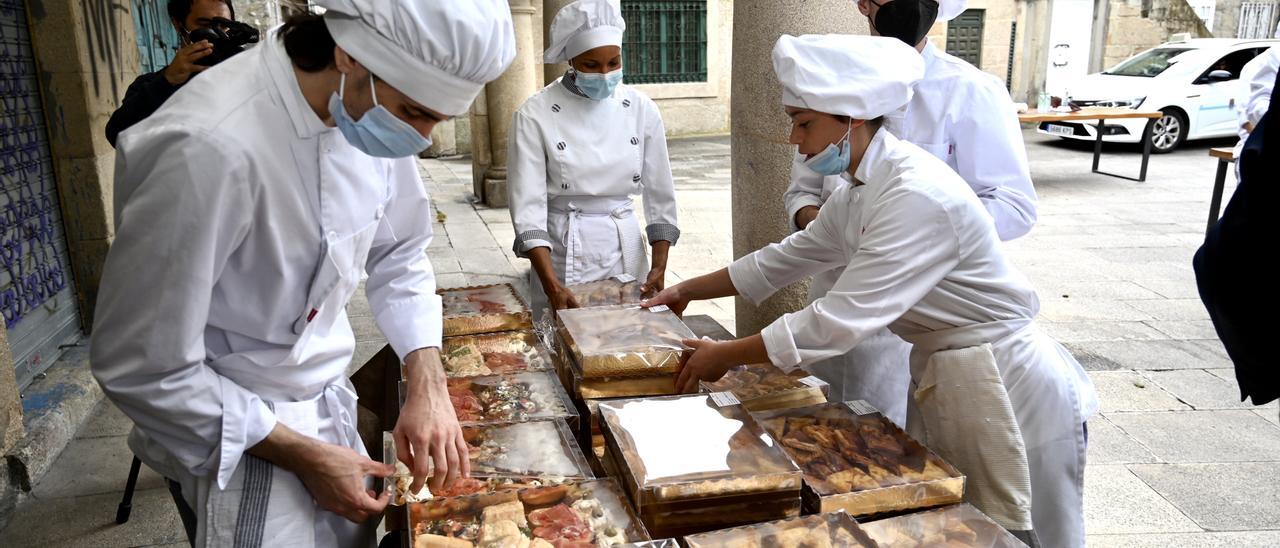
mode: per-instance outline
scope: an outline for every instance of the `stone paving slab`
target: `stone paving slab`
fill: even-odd
[[[1143,482],[1124,465],[1095,465],[1088,468],[1085,477],[1084,509],[1087,533],[1094,534],[1196,532],[1202,531],[1195,523]]]
[[[32,489],[32,495],[39,499],[46,499],[87,496],[121,492],[126,483],[133,455],[125,443],[124,436],[75,439],[66,447],[50,469],[55,471],[48,474]],[[140,470],[138,489],[165,488],[163,477],[144,465]]]
[[[1227,378],[1206,370],[1174,370],[1172,371],[1149,371],[1143,373],[1158,385],[1196,409],[1251,409],[1257,407],[1249,402],[1241,402],[1239,388],[1233,376]],[[1277,406],[1276,401],[1262,407],[1274,410]],[[1219,371],[1232,371],[1228,369]]]
[[[0,546],[23,547],[51,546],[125,547],[180,542],[185,540],[180,518],[167,488],[157,488],[136,492],[131,517],[124,525],[116,525],[114,520],[120,495],[115,493],[83,497],[48,499],[31,499],[21,505],[6,529],[0,533]]]
[[[1174,463],[1196,463],[1272,461],[1280,454],[1280,430],[1250,410],[1207,411],[1146,413],[1124,413],[1108,415],[1109,419],[1154,453],[1162,461]]]
[[[1193,409],[1137,371],[1095,371],[1090,373],[1100,402],[1100,411],[1109,414],[1117,412],[1182,411],[1187,411]]]
[[[1057,341],[1064,344],[1068,343],[1102,341],[1145,340],[1161,340],[1170,338],[1167,334],[1149,325],[1145,322],[1133,321],[1082,321],[1060,322],[1043,321],[1039,323],[1041,328]]]
[[[1066,344],[1084,367],[1091,370],[1126,369],[1150,370],[1219,368],[1228,367],[1232,364],[1223,351],[1193,341],[1175,340],[1158,340],[1146,341],[1132,340],[1128,341],[1102,341]]]
[[[1280,531],[1258,531],[1254,532],[1150,534],[1102,535],[1090,535],[1087,541],[1090,548],[1166,548],[1171,547],[1196,548],[1230,548],[1280,546]]]
[[[108,399],[104,398],[81,429],[76,435],[78,439],[127,435],[132,428],[133,422]]]
[[[1209,320],[1208,312],[1199,298],[1191,299],[1130,300],[1122,301],[1127,305],[1140,310],[1152,316],[1155,320],[1174,321]]]
[[[1117,427],[1103,415],[1096,416],[1088,421],[1088,431],[1089,435],[1087,461],[1091,467],[1087,470],[1092,471],[1092,465],[1141,463],[1153,463],[1158,461],[1154,454],[1135,439]]]
[[[1217,338],[1217,333],[1211,321],[1207,319],[1201,320],[1177,321],[1149,321],[1144,323],[1173,339],[1194,340],[1211,340]]]
[[[1222,464],[1136,464],[1129,467],[1131,471],[1206,530],[1223,531],[1258,529],[1280,529],[1280,466],[1280,462],[1253,462]],[[1273,454],[1273,458],[1280,459],[1280,454]]]

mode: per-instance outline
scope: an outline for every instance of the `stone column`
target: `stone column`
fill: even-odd
[[[787,236],[790,232],[782,197],[788,185],[794,147],[788,144],[790,124],[781,104],[781,88],[772,68],[771,51],[778,37],[785,33],[794,35],[824,33],[868,34],[868,24],[850,0],[739,0],[734,4],[731,108],[732,152],[732,209],[734,256],[740,257]],[[806,291],[802,283],[781,291],[757,308],[739,298],[736,310],[737,329],[740,336],[756,333],[782,314],[801,308],[806,304]]]
[[[555,16],[561,8],[574,0],[543,0],[543,52],[549,46],[552,39],[551,34],[551,25]],[[543,64],[544,70],[544,82],[549,83],[554,81],[566,72],[568,68],[568,63]],[[537,54],[539,57],[539,63],[541,61],[542,50]]]
[[[541,24],[535,20],[538,12],[532,0],[509,0],[512,16],[517,49],[517,55],[511,67],[496,80],[485,86],[490,163],[483,169],[483,184],[479,196],[489,207],[505,207],[507,202],[506,194],[507,172],[507,142],[512,117],[517,108],[538,89],[541,76],[539,70],[540,60],[535,57],[535,51],[539,51],[534,42],[535,35],[534,27]]]

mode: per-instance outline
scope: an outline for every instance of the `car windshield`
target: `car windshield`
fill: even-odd
[[[1125,61],[1103,74],[1124,76],[1145,77],[1155,77],[1179,61],[1179,56],[1193,50],[1185,48],[1158,48],[1144,52]]]

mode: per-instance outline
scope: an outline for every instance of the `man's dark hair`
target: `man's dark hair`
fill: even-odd
[[[287,53],[294,65],[305,72],[319,72],[334,65],[334,51],[336,44],[321,15],[307,13],[290,17],[281,28],[280,33]]]
[[[190,14],[193,4],[197,0],[168,0],[167,9],[169,17],[181,25],[185,25],[186,19]],[[231,16],[230,19],[235,21],[235,10],[231,0],[221,0],[228,8]]]

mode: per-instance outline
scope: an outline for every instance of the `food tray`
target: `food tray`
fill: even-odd
[[[580,307],[593,307],[622,305],[639,303],[643,298],[640,289],[641,283],[630,275],[622,275],[607,279],[579,284],[565,286]]]
[[[771,547],[786,548],[877,547],[849,514],[836,512],[769,522],[686,536],[685,542],[689,548],[754,548]]]
[[[986,548],[1022,548],[1026,545],[973,506],[966,503],[867,523],[861,525],[864,531],[883,548],[919,548],[939,546],[980,546]]]
[[[576,429],[579,425],[576,409],[552,372],[527,372],[511,375],[447,379],[449,395],[460,423],[465,426],[507,423],[562,418]]]
[[[553,369],[551,357],[539,342],[535,333],[531,331],[509,331],[500,333],[451,337],[444,339],[441,354],[443,366],[448,377],[472,377],[518,373],[526,371],[545,371]]]
[[[729,371],[726,375],[716,382],[701,382],[702,392],[731,392],[749,411],[761,411],[818,405],[826,402],[829,385],[817,377],[789,375],[770,363],[740,366]]]
[[[679,369],[681,353],[685,350],[682,340],[695,338],[693,334],[674,313],[665,307],[646,309],[636,306],[617,306],[561,310],[557,317],[564,341],[573,357],[572,363],[584,379],[630,376],[650,376],[675,373]]]
[[[443,302],[443,336],[448,337],[516,330],[532,329],[532,316],[527,306],[510,284],[499,284],[446,289],[438,290]]]

